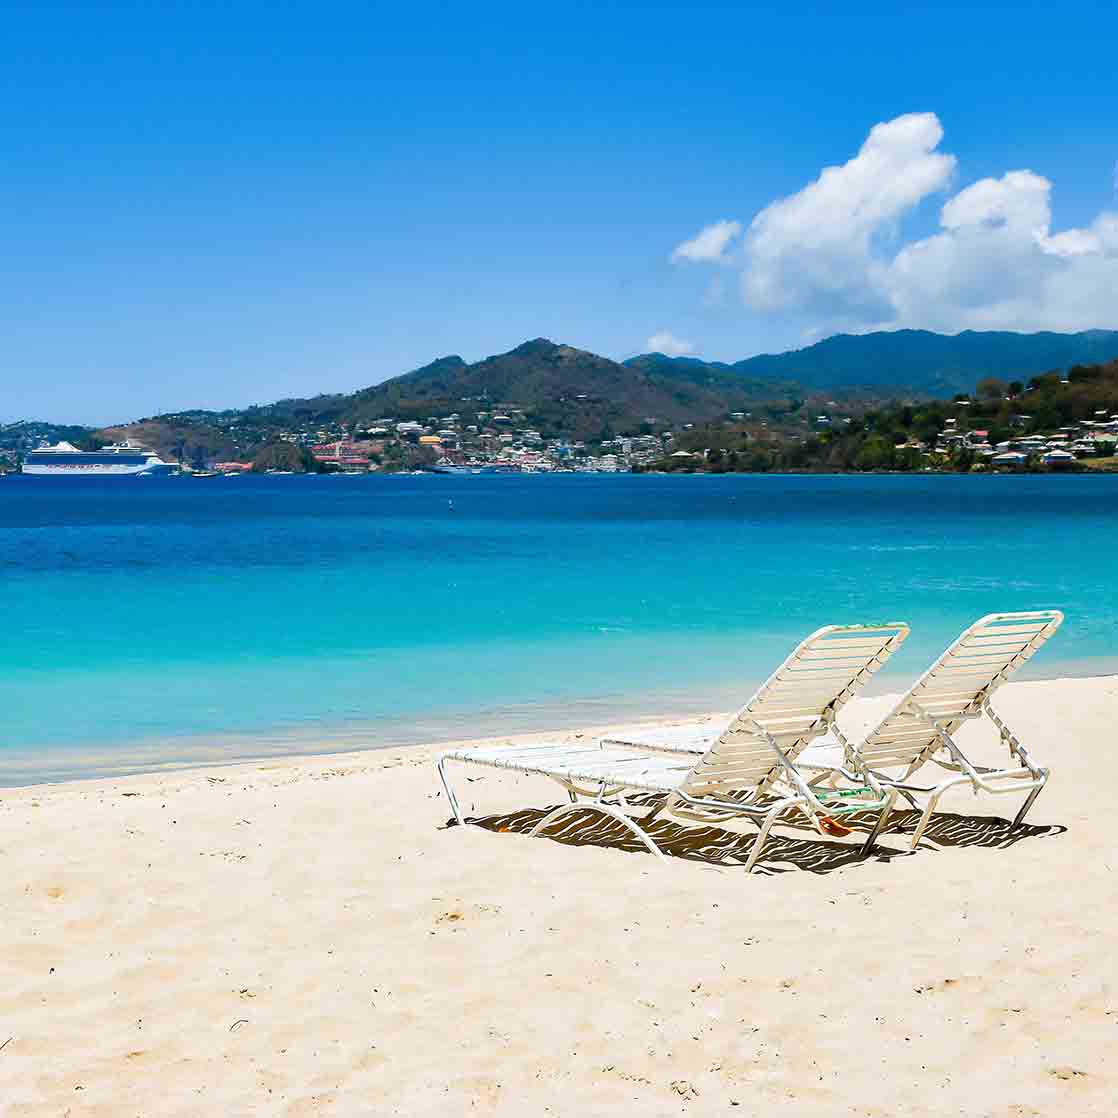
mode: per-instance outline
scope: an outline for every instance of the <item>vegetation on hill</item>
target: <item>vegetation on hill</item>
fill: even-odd
[[[620,432],[639,432],[650,419],[659,427],[714,422],[735,411],[748,411],[771,426],[795,428],[787,419],[801,407],[814,412],[838,402],[856,410],[973,391],[978,380],[993,376],[1024,378],[1050,370],[1118,357],[1118,331],[1088,331],[1076,334],[968,331],[954,336],[907,330],[854,336],[841,334],[797,351],[756,357],[730,364],[649,354],[621,363],[572,347],[537,338],[505,353],[471,364],[455,354],[351,395],[330,395],[283,401],[238,413],[243,435],[308,424],[337,422],[361,427],[385,418],[417,420],[445,414],[468,415],[502,406],[517,407],[525,422],[546,436],[596,442]]]
[[[407,420],[447,414],[474,415],[514,409],[528,426],[538,429],[544,436],[596,442],[620,432],[632,432],[725,416],[729,410],[782,403],[782,386],[751,383],[731,373],[707,372],[699,378],[656,367],[630,367],[573,347],[536,338],[507,353],[470,364],[452,356],[358,394],[348,415],[360,426],[386,416]]]
[[[260,473],[273,470],[297,473],[319,472],[320,466],[313,456],[304,448],[283,440],[275,439],[259,449],[252,460],[252,471]]]
[[[793,352],[751,358],[732,365],[649,353],[622,363],[540,338],[474,364],[452,355],[355,393],[333,393],[234,410],[182,412],[100,429],[18,423],[0,431],[0,454],[13,463],[43,437],[64,438],[88,449],[128,437],[170,460],[200,467],[222,460],[250,460],[279,439],[307,446],[352,436],[382,439],[375,453],[382,468],[410,468],[434,455],[399,438],[389,422],[415,421],[436,433],[447,419],[465,437],[514,431],[595,448],[613,437],[673,433],[676,447],[712,451],[733,469],[818,469],[919,468],[924,460],[905,443],[927,442],[936,427],[960,408],[932,397],[975,391],[969,415],[1002,435],[1014,408],[1031,412],[1037,428],[1054,426],[1062,407],[1111,407],[1105,387],[1086,385],[1092,362],[1118,356],[1118,331],[1090,331],[1078,334],[969,332],[950,337],[916,330],[839,336]],[[1043,369],[1075,367],[1073,383],[1053,392]],[[995,390],[997,377],[1024,379],[1036,380],[1032,393]],[[385,424],[391,429],[374,436],[370,432]]]
[[[711,472],[817,471],[822,472],[935,469],[965,471],[983,465],[972,449],[962,446],[936,452],[937,437],[948,429],[960,435],[979,430],[986,431],[985,441],[992,445],[1038,433],[1048,433],[1118,413],[1118,360],[1101,365],[1074,366],[1064,378],[1057,371],[1033,377],[1025,384],[986,377],[973,395],[959,394],[954,399],[868,410],[859,418],[797,441],[786,441],[753,425],[738,424],[698,426],[677,439],[676,446],[693,457],[668,458],[655,468],[671,470],[705,470]],[[1088,463],[1105,467],[1108,446],[1104,442],[1101,457]]]
[[[250,455],[278,435],[332,428],[361,431],[384,421],[425,421],[442,416],[459,415],[461,423],[481,426],[505,412],[510,424],[538,430],[542,437],[597,443],[621,433],[640,433],[726,418],[734,410],[751,410],[776,425],[808,403],[795,385],[744,378],[732,372],[674,367],[652,358],[642,366],[630,366],[575,348],[538,339],[471,365],[456,356],[444,357],[421,368],[356,393],[283,400],[236,411],[177,413],[97,432],[103,437],[132,437],[170,459],[196,460]],[[859,407],[872,398],[854,392],[847,397]],[[812,402],[822,406],[826,395],[814,394]]]
[[[22,454],[44,443],[54,444],[64,440],[84,450],[97,449],[100,444],[90,438],[90,428],[78,425],[58,424],[42,421],[21,420],[0,425],[0,469],[11,471],[17,467]]]
[[[857,386],[889,391],[913,390],[937,397],[973,391],[977,382],[985,377],[1026,378],[1049,370],[1108,361],[1118,356],[1118,331],[1094,330],[1071,334],[1048,332],[965,331],[953,336],[918,330],[899,330],[856,335],[835,335],[802,349],[774,355],[760,355],[731,364],[706,363],[693,358],[668,358],[650,355],[661,363],[694,373],[698,366],[756,379],[776,379],[801,386],[805,390],[833,390]],[[641,364],[649,359],[648,355],[630,360],[629,364]]]
[[[91,434],[90,440],[101,445],[128,439],[154,451],[165,461],[180,463],[196,468],[203,468],[214,461],[232,458],[236,450],[236,443],[229,433],[207,423],[192,419],[187,415],[144,420],[131,424],[101,429]]]

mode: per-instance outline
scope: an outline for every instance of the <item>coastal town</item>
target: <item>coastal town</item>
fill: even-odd
[[[556,471],[614,473],[649,468],[672,452],[673,432],[626,434],[589,446],[585,442],[546,437],[526,424],[524,413],[510,408],[508,414],[479,412],[469,424],[457,413],[421,421],[386,418],[369,427],[348,429],[344,426],[280,432],[275,437],[303,449],[321,470],[354,473],[414,469],[445,473],[492,472],[543,473]],[[221,472],[251,470],[252,461],[215,462],[214,468]],[[691,459],[690,452],[675,452]],[[650,416],[648,428],[656,422]]]
[[[1024,433],[1032,418],[1025,414],[1011,416],[1012,422],[1022,433],[1008,437],[993,445],[989,442],[990,432],[983,428],[965,430],[960,428],[957,420],[948,420],[933,447],[915,443],[917,450],[944,456],[971,455],[975,465],[1006,469],[1025,469],[1033,462],[1052,469],[1069,468],[1084,460],[1088,462],[1112,458],[1118,441],[1118,415],[1099,409],[1092,418],[1045,433]]]
[[[259,455],[208,459],[195,454],[169,463],[181,474],[201,476],[304,472],[359,474],[384,472],[483,473],[621,473],[711,471],[734,463],[734,452],[701,443],[722,443],[727,437],[758,454],[791,444],[824,446],[852,424],[866,424],[865,418],[817,414],[804,434],[772,431],[768,422],[740,412],[729,413],[721,423],[703,425],[684,424],[677,430],[654,431],[655,418],[650,416],[640,431],[621,434],[594,444],[545,436],[525,423],[524,413],[512,407],[503,411],[475,413],[466,423],[458,412],[421,421],[386,418],[364,428],[342,424],[276,431],[267,442],[278,465],[260,466]],[[1091,418],[1036,432],[1031,415],[1017,412],[1010,417],[1011,432],[991,443],[991,428],[969,425],[965,416],[968,400],[954,404],[961,417],[948,417],[933,438],[895,443],[895,454],[907,457],[906,469],[986,471],[1062,470],[1109,466],[1118,443],[1118,413],[1098,409]],[[18,470],[25,456],[51,440],[47,424],[8,427],[0,435],[0,470]],[[274,454],[277,443],[290,448],[289,462]],[[236,438],[236,424],[228,432]]]
[[[529,473],[570,472],[613,473],[699,469],[719,460],[717,448],[695,445],[695,425],[685,423],[679,431],[625,433],[595,445],[544,438],[539,431],[523,425],[524,414],[509,408],[509,413],[477,414],[478,423],[464,424],[458,413],[422,421],[386,419],[369,428],[350,431],[343,428],[280,432],[278,438],[306,449],[323,470],[351,473],[374,472],[394,463],[417,463],[421,469],[445,473],[492,472]],[[1023,470],[1035,466],[1058,470],[1113,457],[1118,440],[1118,415],[1100,409],[1091,418],[1050,431],[1027,433],[1033,417],[1017,413],[1011,419],[1016,432],[992,445],[989,428],[969,428],[964,419],[949,418],[933,440],[897,444],[919,455],[926,469],[934,469],[965,458],[971,469]],[[753,425],[749,413],[730,413],[721,426],[736,433],[743,442],[765,445],[775,439],[766,432],[767,420]],[[808,437],[825,442],[836,423],[848,427],[855,419],[819,413],[811,422],[814,431]],[[251,471],[252,462],[215,462],[219,472]],[[647,429],[655,425],[655,417],[648,417]],[[969,404],[959,401],[960,411]]]
[[[813,472],[1044,472],[1118,469],[1118,361],[1040,374],[1025,382],[983,378],[974,391],[943,399],[896,390],[892,396],[860,397],[857,392],[775,392],[748,408],[674,408],[648,415],[601,391],[567,392],[554,397],[463,395],[450,400],[444,388],[436,397],[443,407],[423,407],[412,395],[390,411],[393,382],[351,397],[322,397],[221,412],[180,412],[99,429],[19,420],[0,427],[0,472],[86,472],[97,464],[88,455],[111,455],[119,468],[126,453],[151,455],[156,472],[202,477],[260,474],[480,473]],[[414,392],[414,375],[400,379]]]

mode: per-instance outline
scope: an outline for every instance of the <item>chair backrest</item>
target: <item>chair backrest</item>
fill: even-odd
[[[904,696],[858,748],[863,762],[871,769],[898,766],[908,769],[923,762],[941,747],[942,741],[927,719],[936,721],[951,735],[963,721],[979,712],[984,701],[1042,646],[1063,622],[1063,614],[1056,609],[1030,612],[989,614],[966,629]]]
[[[804,640],[757,691],[690,771],[681,789],[687,795],[707,797],[761,786],[784,766],[765,734],[770,734],[789,761],[824,731],[839,710],[869,679],[908,636],[909,626],[901,621],[872,625],[824,626]]]

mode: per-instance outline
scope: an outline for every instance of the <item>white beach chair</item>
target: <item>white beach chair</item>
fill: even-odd
[[[437,766],[456,822],[465,823],[446,770],[449,762],[483,765],[548,776],[567,789],[570,801],[547,813],[529,833],[538,835],[567,814],[591,808],[624,824],[659,859],[664,855],[629,813],[644,809],[643,824],[661,814],[706,823],[738,816],[759,818],[761,830],[751,849],[746,868],[751,871],[760,856],[770,829],[779,817],[799,812],[822,833],[821,820],[859,810],[888,814],[898,792],[868,781],[863,788],[812,789],[794,763],[797,755],[813,740],[829,730],[839,709],[867,682],[909,634],[904,622],[862,626],[829,626],[818,630],[800,644],[702,755],[574,743],[452,750],[441,756]],[[666,793],[652,808],[628,803],[626,797],[632,793]]]
[[[1036,765],[1020,740],[989,703],[994,692],[1054,634],[1064,619],[1059,610],[990,614],[978,620],[961,634],[857,747],[836,732],[845,754],[842,774],[857,785],[872,775],[881,786],[895,789],[915,804],[912,792],[929,795],[911,843],[914,849],[922,837],[938,801],[950,788],[969,783],[974,791],[995,794],[1029,791],[1012,825],[1019,826],[1049,778],[1049,770]],[[991,720],[1009,751],[1011,764],[1003,768],[987,768],[971,762],[953,737],[963,723],[985,716]],[[927,764],[934,764],[953,774],[936,784],[927,787],[911,783],[912,777]],[[865,845],[870,848],[886,824],[889,812],[882,812]]]
[[[993,693],[1050,638],[1064,619],[1060,610],[989,614],[966,629],[859,744],[849,741],[836,724],[795,759],[813,788],[829,774],[838,774],[857,787],[873,780],[878,786],[894,788],[918,808],[914,793],[929,794],[910,846],[916,848],[941,797],[951,788],[969,782],[974,790],[999,794],[1025,791],[1029,793],[1011,825],[1019,826],[1049,777],[1049,770],[1035,765],[1022,743],[989,703]],[[603,746],[697,755],[709,747],[714,731],[701,724],[672,729],[655,729],[602,739]],[[971,763],[952,736],[965,721],[989,716],[1010,752],[1011,766],[994,770]],[[953,774],[937,784],[924,787],[910,782],[920,768],[931,762]],[[871,849],[888,819],[883,813],[865,844]]]

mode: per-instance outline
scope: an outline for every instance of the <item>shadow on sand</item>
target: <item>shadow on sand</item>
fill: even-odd
[[[873,826],[874,816],[850,815],[842,820],[854,833],[843,841],[830,841],[805,828],[797,829],[805,838],[771,832],[756,872],[777,873],[801,870],[822,875],[864,861],[859,833],[865,834]],[[642,827],[665,855],[720,867],[745,866],[757,833],[734,831],[714,825],[681,825],[662,818]],[[1015,828],[1008,819],[937,812],[931,819],[919,849],[954,847],[1006,848],[1025,840],[1060,835],[1068,829],[1061,825],[1038,826],[1025,823]],[[574,846],[593,845],[634,853],[649,853],[637,838],[618,823],[589,809],[569,815],[545,832],[548,839]],[[885,861],[909,853],[906,836],[914,832],[920,813],[897,810],[891,818],[886,833],[880,837],[871,858]],[[470,818],[469,823],[495,832],[528,833],[551,808],[529,808],[510,813]],[[654,801],[650,796],[642,806],[651,806]],[[635,796],[629,802],[639,804]]]

